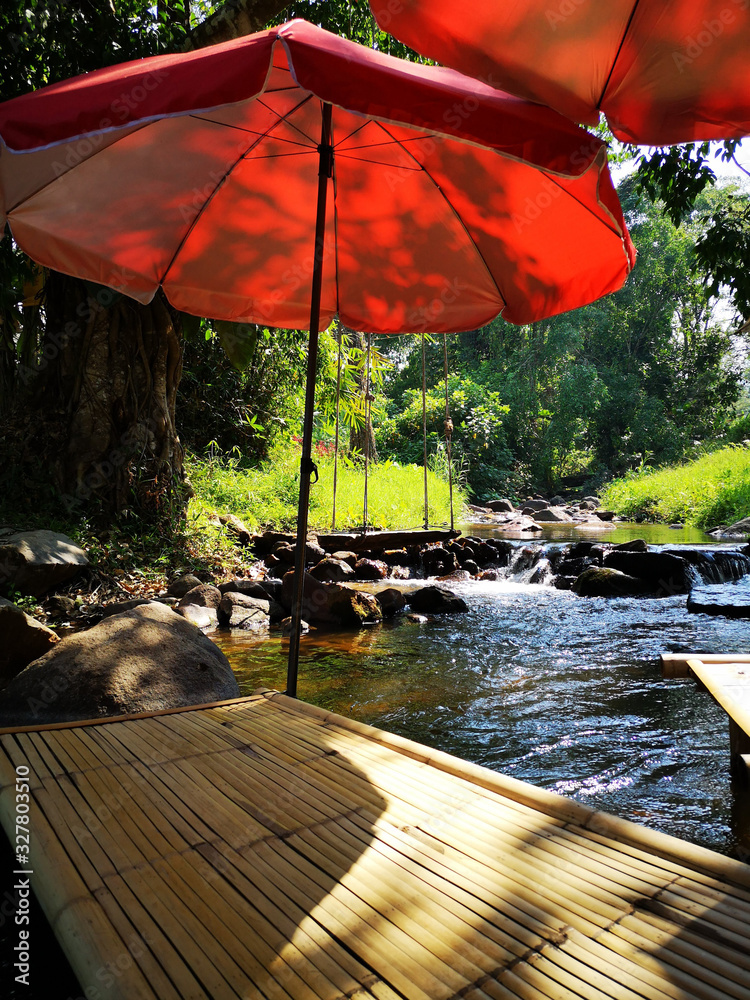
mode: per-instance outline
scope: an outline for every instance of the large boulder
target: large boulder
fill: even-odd
[[[413,612],[430,614],[453,613],[468,611],[468,607],[465,601],[448,589],[435,586],[427,586],[411,592],[408,597],[410,607]]]
[[[222,595],[229,593],[237,593],[244,594],[261,599],[268,599],[268,593],[261,581],[252,579],[240,578],[234,578],[230,580],[220,584],[218,588]]]
[[[402,592],[395,588],[387,588],[378,592],[374,595],[382,610],[384,618],[390,618],[405,608],[407,602]]]
[[[274,544],[271,554],[282,563],[288,566],[294,565],[296,556],[296,550],[295,545],[284,541],[281,541]]]
[[[513,512],[515,508],[512,502],[507,499],[500,499],[487,502],[486,508],[495,513],[506,513]]]
[[[563,523],[572,521],[572,518],[566,511],[559,507],[551,506],[540,510],[535,513],[535,517],[538,522]]]
[[[370,594],[353,590],[348,587],[318,580],[310,573],[304,573],[302,616],[305,621],[345,626],[360,626],[382,621],[382,611],[376,599]],[[283,578],[282,603],[287,610],[291,609],[293,589],[294,571],[289,571]]]
[[[315,565],[326,556],[326,551],[318,544],[316,539],[312,540],[308,539],[305,549],[305,565]]]
[[[193,605],[214,609],[218,608],[222,598],[222,594],[218,587],[211,584],[200,584],[186,592],[179,602],[178,607],[181,608]]]
[[[179,577],[170,584],[167,591],[167,595],[179,598],[184,597],[190,590],[201,585],[202,581],[192,573],[188,573]]]
[[[122,601],[114,602],[104,607],[100,614],[101,619],[113,616],[143,605],[151,603],[163,603],[152,598],[134,598]]]
[[[219,624],[226,627],[250,630],[269,627],[270,621],[270,600],[258,598],[246,594],[229,592],[223,596],[217,612]],[[283,612],[277,619],[284,618]]]
[[[688,597],[687,604],[687,611],[691,613],[703,614],[738,619],[745,619],[750,618],[750,596],[734,588],[728,587],[720,587],[718,588],[694,589]]]
[[[60,641],[56,633],[5,599],[0,598],[0,634],[2,641],[0,648],[0,685],[8,681],[34,660],[42,656]]]
[[[48,530],[12,531],[6,529],[0,533],[0,589],[7,590],[12,587],[23,593],[38,596],[68,581],[89,563],[86,553],[66,535]]]
[[[549,508],[549,500],[538,498],[530,498],[521,505],[521,512],[525,514],[526,513],[534,514],[539,511]]]
[[[603,560],[604,567],[614,569],[645,582],[650,592],[656,596],[669,596],[689,592],[694,582],[695,574],[686,560],[678,556],[662,552],[641,552],[614,550],[607,553]]]
[[[507,566],[509,563],[515,548],[511,542],[506,539],[490,538],[486,540],[486,544],[495,550],[495,555],[491,561],[496,564],[502,566]]]
[[[750,517],[748,517],[736,522],[722,530],[721,534],[726,537],[742,537],[750,535]]]
[[[648,545],[644,539],[638,538],[626,542],[614,545],[612,551],[622,551],[645,552],[649,552]]]
[[[399,566],[404,567],[412,565],[415,560],[414,554],[406,548],[398,549],[385,549],[382,553],[382,560],[390,567]]]
[[[174,610],[183,618],[194,626],[204,631],[212,629],[218,624],[218,613],[216,608],[195,604],[189,604],[187,605],[179,605]]]
[[[195,627],[164,605],[155,603],[141,606],[103,621],[89,630],[63,640],[52,650],[29,665],[10,681],[0,695],[0,720],[3,725],[39,725],[55,722],[152,711],[230,699],[239,696],[239,688],[226,656]]]
[[[355,569],[346,561],[331,556],[327,556],[311,569],[309,573],[312,577],[322,582],[338,582],[355,577]]]
[[[438,576],[448,574],[459,568],[458,561],[454,553],[447,551],[442,545],[434,545],[425,549],[422,555],[422,562],[424,571],[427,576]]]
[[[649,584],[640,578],[626,574],[616,569],[592,566],[578,576],[572,586],[572,590],[581,597],[619,597],[644,596],[652,594]],[[559,589],[569,589],[562,585]],[[563,576],[562,580],[568,579]]]
[[[384,579],[388,574],[388,565],[382,560],[366,558],[361,558],[357,560],[354,569],[355,575],[358,580],[367,581],[378,581]]]

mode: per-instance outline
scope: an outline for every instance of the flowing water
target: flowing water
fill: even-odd
[[[415,624],[403,616],[365,630],[341,632],[315,630],[302,638],[299,698],[574,798],[596,807],[730,855],[748,856],[740,842],[740,805],[730,785],[727,719],[724,712],[691,681],[662,679],[658,654],[672,650],[742,652],[750,651],[750,622],[686,613],[686,596],[656,599],[580,599],[572,593],[523,582],[532,574],[530,568],[504,581],[449,583],[467,601],[469,612]],[[260,686],[284,690],[288,641],[277,634],[223,637],[212,635],[230,659],[245,694]],[[707,541],[700,533],[634,528],[607,533],[607,542],[650,535],[649,542],[693,545]],[[750,593],[750,577],[728,587]]]
[[[738,652],[750,650],[750,623],[687,613],[685,596],[661,599],[580,599],[570,593],[527,583],[538,562],[497,583],[470,582],[449,585],[467,600],[469,612],[416,624],[402,617],[366,630],[345,632],[313,631],[302,639],[299,694],[303,699],[580,800],[588,804],[728,854],[750,857],[740,840],[740,803],[730,787],[727,719],[722,711],[690,681],[662,680],[658,654],[671,649]],[[32,904],[34,973],[30,987],[14,983],[13,956],[13,858],[6,845],[0,859],[0,996],[15,1000],[83,1000],[82,994],[35,900]],[[275,634],[211,635],[228,654],[245,694],[260,686],[284,690],[288,641]],[[545,529],[544,541],[531,543],[536,548],[587,538],[619,542],[642,536],[651,544],[701,544],[711,541],[699,532],[638,526],[571,534],[568,526]],[[492,535],[490,526],[464,526],[464,534]],[[750,576],[732,586],[750,595]],[[519,538],[519,551],[530,543]]]

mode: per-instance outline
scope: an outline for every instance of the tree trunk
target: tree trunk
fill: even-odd
[[[175,426],[175,401],[183,362],[179,324],[161,293],[146,307],[101,287],[92,296],[83,282],[52,272],[46,285],[47,336],[37,374],[27,368],[25,376],[32,399],[38,400],[38,412],[51,415],[38,427],[46,440],[38,443],[49,454],[51,472],[69,510],[94,502],[101,510],[114,513],[130,506],[144,516],[160,515],[179,507],[183,452]]]
[[[230,0],[193,29],[184,49],[197,49],[247,35],[263,29],[266,24],[280,13],[288,4],[288,0]]]
[[[377,462],[378,459],[373,428],[370,411],[366,404],[367,382],[367,363],[365,354],[367,347],[366,338],[361,332],[347,329],[346,336],[356,347],[363,352],[363,361],[357,373],[357,380],[359,384],[362,398],[362,408],[365,418],[359,426],[352,425],[350,429],[349,452],[357,454],[363,460],[366,453],[370,462]]]
[[[175,403],[182,365],[180,320],[160,293],[147,307],[100,287],[92,294],[82,281],[53,272],[48,275],[44,296],[46,334],[38,364],[22,366],[15,374],[20,383],[13,433],[6,436],[8,458],[20,443],[29,461],[33,458],[60,492],[69,511],[94,506],[111,515],[132,506],[142,517],[178,513],[183,503],[179,484],[183,477],[183,452],[175,425]],[[193,31],[184,49],[210,45],[256,31],[287,5],[285,0],[232,0]]]

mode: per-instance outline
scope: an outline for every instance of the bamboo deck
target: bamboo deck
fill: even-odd
[[[696,677],[728,715],[746,734],[750,735],[750,661],[738,657],[731,662],[705,662],[700,658],[690,658],[689,665],[690,673]]]
[[[33,886],[87,996],[144,1000],[256,998],[260,1000],[375,1000],[465,998],[469,1000],[682,1000],[750,999],[750,867],[476,766],[267,691],[235,702],[135,718],[0,734],[0,818],[11,835],[16,765],[29,766],[33,797],[31,820]]]

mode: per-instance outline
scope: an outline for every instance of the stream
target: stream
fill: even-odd
[[[750,621],[686,613],[686,595],[654,599],[583,599],[567,591],[527,583],[530,569],[497,582],[471,581],[446,584],[468,602],[469,612],[415,623],[402,616],[361,631],[312,631],[301,639],[299,698],[565,795],[601,809],[729,855],[747,857],[740,843],[740,808],[730,784],[727,716],[692,680],[663,680],[658,656],[665,651],[747,652],[750,647]],[[261,686],[284,690],[288,642],[280,633],[211,635],[230,659],[244,695]],[[636,525],[584,537],[617,543],[641,536],[653,546],[704,545],[712,540],[698,531]],[[517,541],[519,546],[552,546],[583,537],[564,526],[548,529],[540,542]],[[490,526],[461,526],[465,535],[492,535]],[[735,584],[719,585],[750,595],[750,576]]]
[[[362,631],[312,631],[302,639],[299,690],[302,699],[585,802],[590,805],[747,861],[749,841],[740,839],[741,809],[729,779],[728,725],[725,713],[691,681],[662,680],[658,654],[669,650],[743,652],[750,650],[750,622],[687,613],[685,595],[659,599],[582,599],[567,591],[527,583],[539,563],[498,582],[449,583],[469,604],[469,612],[416,624],[402,616]],[[3,843],[0,898],[0,994],[10,1000],[83,1000],[80,989],[36,902],[32,901],[36,973],[30,988],[16,984],[12,967],[14,930],[5,915],[12,899],[13,857]],[[288,641],[277,632],[210,635],[228,655],[245,695],[260,686],[284,690]],[[585,538],[618,543],[641,537],[653,546],[705,546],[713,540],[697,531],[638,525],[585,533],[562,526],[549,527],[540,541],[518,536],[517,545],[546,548]],[[462,525],[464,535],[493,535],[488,525]],[[750,596],[750,576],[723,588]]]

